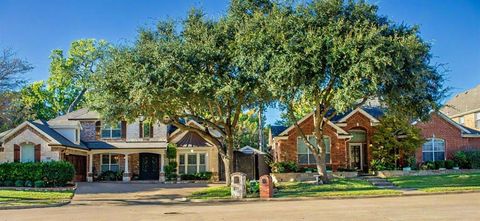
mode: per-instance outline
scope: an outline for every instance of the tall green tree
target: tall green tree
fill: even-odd
[[[141,116],[175,126],[180,129],[195,132],[217,147],[225,168],[226,184],[230,185],[230,174],[233,168],[233,153],[239,120],[243,111],[259,103],[258,98],[268,99],[268,94],[258,71],[249,66],[243,53],[243,48],[239,47],[240,36],[249,35],[254,26],[249,22],[253,16],[264,14],[263,10],[267,10],[268,5],[261,1],[246,1],[234,0],[231,5],[227,15],[216,21],[207,19],[200,10],[192,10],[188,16],[182,23],[182,29],[172,22],[160,21],[156,29],[142,29],[133,47],[118,47],[102,67],[96,80],[96,99],[92,107],[100,112],[107,119],[125,118],[131,120]],[[201,128],[183,123],[182,119],[196,120],[205,127]]]
[[[71,112],[83,106],[88,96],[88,91],[92,86],[92,77],[96,70],[100,60],[105,59],[109,50],[108,44],[104,40],[85,39],[72,42],[69,51],[65,54],[63,50],[57,49],[53,51],[50,57],[51,61],[50,66],[50,74],[48,80],[44,81],[38,81],[24,87],[21,92],[21,98],[19,101],[26,111],[29,119],[43,119],[48,120],[57,116]]]
[[[24,117],[17,111],[17,107],[14,102],[19,97],[18,90],[25,82],[25,78],[24,74],[34,68],[25,60],[18,58],[15,52],[11,49],[3,49],[0,53],[0,131],[8,129],[14,126],[20,122]]]
[[[396,24],[385,17],[378,15],[377,6],[361,1],[325,0],[315,0],[294,4],[276,4],[272,13],[264,17],[265,30],[258,33],[260,39],[265,39],[258,49],[250,54],[249,59],[256,62],[256,66],[269,68],[266,75],[270,91],[275,94],[279,103],[294,124],[298,133],[315,157],[319,174],[324,182],[329,182],[326,172],[326,147],[322,141],[328,121],[336,114],[360,107],[369,99],[376,98],[392,112],[411,117],[426,117],[431,110],[439,107],[439,100],[444,96],[443,77],[431,63],[430,45],[420,38],[418,27]],[[299,109],[310,109],[313,113],[315,142],[310,142],[301,127],[296,123],[299,118],[294,112]]]

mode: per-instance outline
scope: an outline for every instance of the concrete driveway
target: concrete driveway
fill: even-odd
[[[93,182],[95,183],[77,183],[78,186],[74,197],[71,204],[78,204],[113,203],[139,203],[143,202],[147,203],[159,203],[164,202],[179,201],[193,192],[208,187],[225,185],[223,184],[203,184],[199,183],[177,184],[145,183],[138,183],[134,182],[128,183],[117,182],[101,183]]]

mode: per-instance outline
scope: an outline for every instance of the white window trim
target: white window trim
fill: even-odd
[[[425,152],[428,153],[432,153],[432,162],[435,162],[435,153],[441,151],[435,151],[435,140],[439,140],[443,141],[444,145],[444,149],[443,151],[444,155],[444,159],[442,160],[446,160],[446,141],[444,139],[433,137],[429,138],[428,138],[426,143],[428,142],[432,142],[432,150],[430,151],[425,151],[422,144],[422,162],[423,160],[423,155]]]
[[[20,162],[22,163],[35,162],[35,144],[24,144],[20,145]],[[33,145],[33,155],[34,157],[33,161],[23,161],[23,150],[24,146],[22,145]]]
[[[100,130],[100,135],[102,139],[118,139],[122,137],[122,127],[121,122],[118,122],[118,129],[111,126],[110,127],[106,127],[102,126]],[[120,130],[120,135],[118,137],[114,137],[113,134],[113,130]],[[109,130],[109,136],[104,137],[103,135],[103,131],[105,130]]]
[[[188,174],[188,168],[189,164],[188,159],[188,155],[192,155],[195,154],[196,156],[196,172],[194,173],[199,173],[200,169],[200,155],[203,154],[205,155],[205,171],[203,172],[209,172],[208,165],[209,165],[208,154],[207,152],[200,152],[188,153],[189,152],[185,153],[178,154],[177,160],[178,164],[178,166],[177,170],[179,174],[180,164],[180,156],[183,155],[184,157],[184,163],[183,165],[185,174]]]
[[[101,154],[100,158],[101,162],[101,167],[100,169],[101,171],[104,165],[108,165],[108,171],[112,171],[112,165],[114,165],[118,166],[119,171],[120,169],[119,163],[118,160],[116,164],[112,164],[112,155],[110,152],[109,154]],[[103,157],[104,155],[108,155],[109,157],[108,164],[104,164],[103,159]],[[118,154],[113,154],[116,155]],[[103,172],[102,170],[101,172]]]
[[[307,159],[308,163],[307,164],[301,163],[299,162],[298,157],[299,153],[298,152],[298,146],[299,140],[300,138],[303,142],[303,138],[300,136],[298,136],[297,139],[297,147],[296,145],[297,151],[297,163],[300,165],[314,165],[311,163],[310,156],[310,155],[314,155],[311,152],[310,148],[307,147]],[[330,154],[329,162],[326,163],[330,164],[332,163],[331,150],[332,146],[331,139],[329,136],[325,135],[324,134],[323,138],[328,138],[329,140],[330,148],[330,152],[326,147],[326,155],[329,154]],[[314,135],[306,135],[306,136],[309,141],[310,137],[314,137]]]

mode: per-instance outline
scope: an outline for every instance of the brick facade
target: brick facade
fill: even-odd
[[[480,137],[462,137],[462,133],[461,129],[437,114],[433,114],[429,122],[419,123],[416,126],[421,129],[422,136],[427,139],[433,137],[445,140],[445,153],[446,159],[452,159],[453,155],[456,151],[462,150],[475,149],[480,149]],[[422,147],[419,147],[416,152],[416,156],[417,162],[422,162]]]
[[[348,168],[349,160],[348,152],[349,144],[348,138],[339,137],[337,129],[330,125],[327,125],[324,134],[330,138],[331,148],[331,162],[326,164],[334,171],[338,170],[340,168]],[[287,136],[276,140],[273,152],[275,162],[290,161],[298,162],[297,151],[297,139],[299,135],[294,127],[288,132]],[[348,132],[350,130],[361,130],[366,131],[367,141],[363,145],[366,149],[368,161],[372,160],[369,145],[371,141],[371,137],[374,132],[374,128],[370,119],[366,116],[359,112],[356,112],[346,120],[346,122],[339,124],[342,129]],[[313,116],[311,116],[299,124],[300,127],[305,134],[306,135],[312,135],[314,131],[314,123]],[[301,167],[315,167],[315,165],[298,165]]]
[[[95,126],[96,121],[81,121],[80,124],[81,122],[82,129],[80,133],[80,139],[83,141],[95,141],[96,139],[96,124]]]

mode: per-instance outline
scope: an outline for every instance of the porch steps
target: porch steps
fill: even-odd
[[[378,176],[366,175],[368,176],[361,176],[360,179],[364,180],[379,188],[386,189],[397,189],[399,188],[385,178],[376,177]]]

